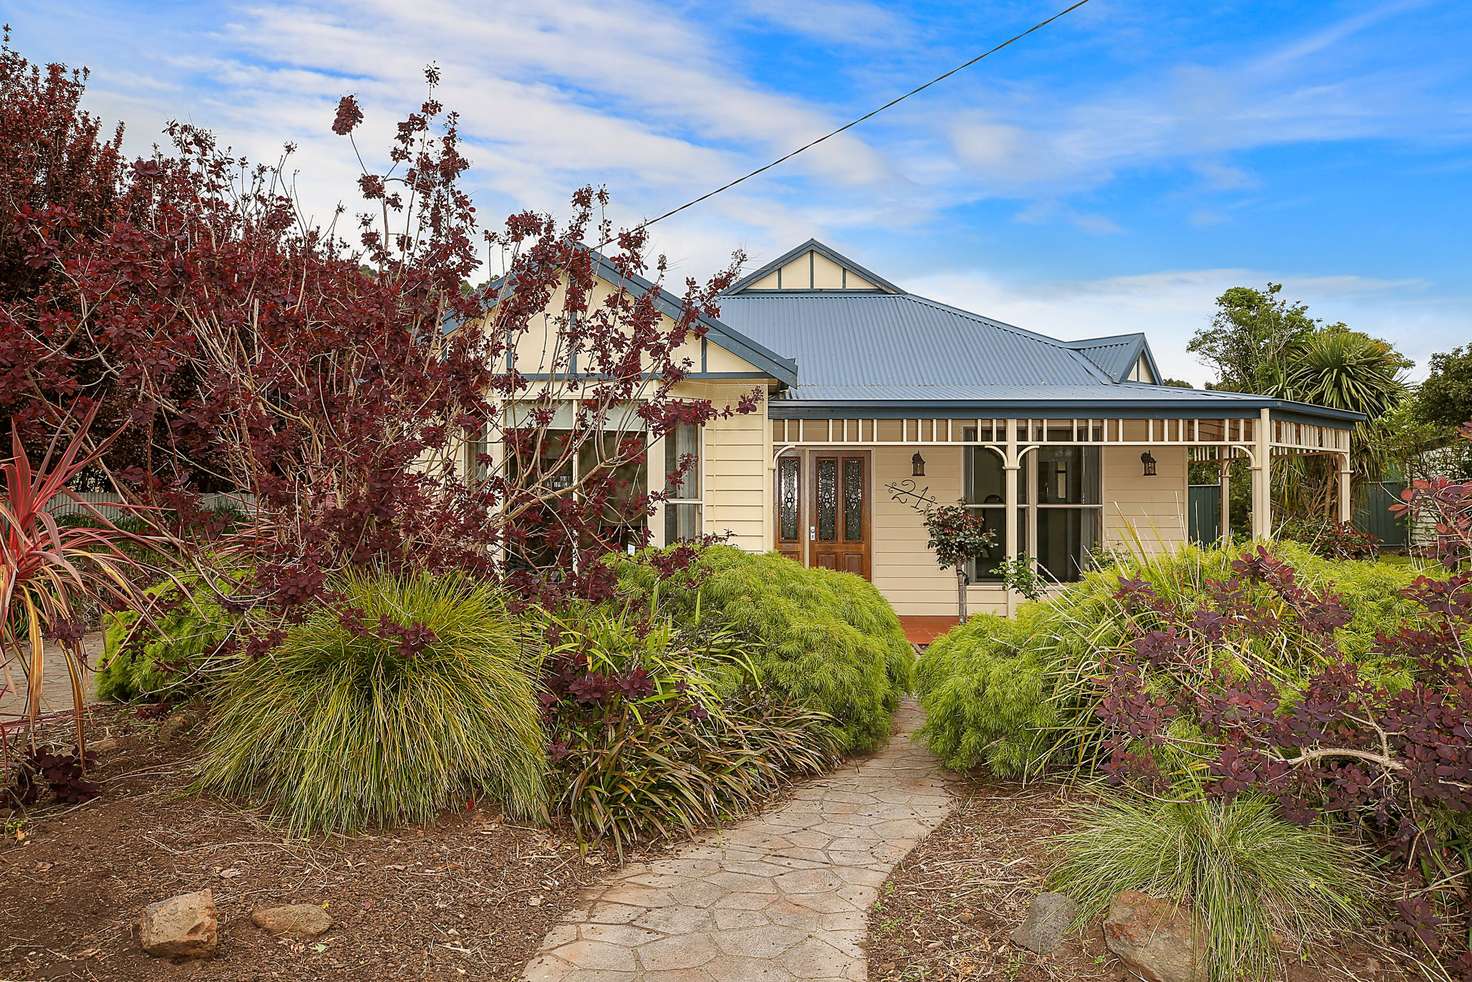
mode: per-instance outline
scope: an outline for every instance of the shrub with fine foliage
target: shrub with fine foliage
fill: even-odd
[[[892,714],[912,682],[913,651],[893,610],[872,584],[857,576],[803,566],[775,553],[751,554],[729,546],[714,546],[701,550],[689,569],[661,581],[652,565],[659,553],[619,561],[620,587],[644,598],[658,594],[659,605],[682,626],[708,625],[729,631],[746,643],[762,689],[780,700],[826,713],[836,721],[844,752],[870,750],[888,738]]]
[[[197,779],[202,790],[266,801],[293,832],[344,831],[429,820],[442,810],[477,798],[497,801],[515,816],[543,814],[545,756],[532,670],[502,597],[493,588],[455,575],[382,576],[351,576],[336,587],[337,598],[288,630],[280,644],[262,656],[245,660],[219,684]]]
[[[962,769],[984,764],[1003,777],[1034,774],[1048,768],[1092,767],[1107,755],[1097,710],[1100,693],[1093,683],[1103,654],[1132,644],[1139,631],[1116,595],[1123,580],[1145,584],[1161,598],[1186,607],[1209,602],[1212,584],[1232,581],[1242,549],[1185,547],[1171,554],[1126,557],[1117,565],[1092,572],[1054,598],[1023,606],[1015,618],[977,617],[933,642],[916,668],[917,690],[928,717],[924,737],[949,766]],[[1419,574],[1403,565],[1325,559],[1294,543],[1280,543],[1274,550],[1297,571],[1299,583],[1333,591],[1349,613],[1348,621],[1332,629],[1338,652],[1358,665],[1361,673],[1393,683],[1408,681],[1402,662],[1376,654],[1377,634],[1420,622],[1426,609],[1404,594]],[[1257,631],[1234,657],[1273,666],[1283,689],[1292,690],[1322,665],[1304,661],[1306,647],[1296,643],[1291,629]]]
[[[112,611],[104,617],[104,649],[95,678],[97,695],[102,699],[116,701],[180,699],[194,694],[205,683],[204,669],[230,638],[237,618],[221,606],[216,588],[228,593],[229,583],[222,583],[213,588],[192,575],[180,575],[144,590],[148,616],[144,619],[137,610]]]
[[[752,665],[740,640],[722,629],[677,630],[669,620],[633,606],[575,605],[555,615],[543,614],[543,633],[550,643],[545,654],[541,701],[551,741],[548,753],[559,780],[553,801],[583,843],[612,842],[621,853],[631,843],[685,835],[754,806],[789,779],[825,772],[839,757],[833,722],[825,714],[784,704],[756,688]]]

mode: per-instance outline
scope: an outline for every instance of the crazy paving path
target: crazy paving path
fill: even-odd
[[[582,905],[551,931],[525,972],[525,982],[783,982],[787,980],[866,980],[867,968],[863,944],[867,912],[892,867],[952,809],[952,799],[936,759],[909,737],[921,720],[919,709],[908,703],[898,712],[896,732],[884,750],[799,788],[780,806],[687,844],[662,859],[628,866],[614,879],[591,890]]]

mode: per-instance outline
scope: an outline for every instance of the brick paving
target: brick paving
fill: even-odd
[[[797,789],[783,804],[752,818],[697,839],[659,860],[626,866],[616,878],[591,890],[584,904],[550,932],[523,975],[526,982],[779,982],[806,980],[861,982],[868,975],[863,943],[867,912],[892,867],[954,807],[946,780],[932,755],[909,737],[921,722],[918,708],[907,702],[897,715],[896,732],[885,749]]]

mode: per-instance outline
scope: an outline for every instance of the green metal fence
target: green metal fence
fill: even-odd
[[[1354,527],[1373,534],[1383,547],[1405,548],[1408,540],[1406,523],[1390,513],[1389,506],[1399,500],[1406,484],[1399,482],[1381,482],[1360,487],[1354,517]],[[1220,485],[1191,485],[1188,490],[1188,532],[1193,542],[1204,543],[1216,542],[1220,537]]]
[[[1188,490],[1188,529],[1191,540],[1203,544],[1218,541],[1221,535],[1220,513],[1221,489],[1220,485],[1191,485]]]

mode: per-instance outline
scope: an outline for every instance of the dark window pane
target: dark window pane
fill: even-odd
[[[985,555],[974,561],[968,573],[972,582],[997,582],[1000,578],[996,573],[997,568],[1007,555],[1007,539],[1004,507],[986,507],[978,510],[986,522],[988,528],[995,533],[996,540]],[[1018,509],[1018,527],[1025,540],[1027,528],[1027,508]]]
[[[843,481],[844,513],[844,540],[848,542],[862,542],[864,538],[863,525],[863,515],[865,488],[863,458],[851,457],[844,460]]]
[[[1005,470],[1002,457],[991,449],[971,447],[966,450],[967,463],[964,484],[965,504],[1005,504]],[[1020,504],[1027,501],[1027,468],[1025,464],[1018,472],[1018,500]]]
[[[1099,459],[1098,447],[1043,447],[1036,451],[1039,486],[1039,502],[1043,504],[1098,504],[1100,500]]]
[[[828,542],[834,541],[836,536],[837,486],[837,460],[833,458],[819,459],[817,466],[817,540]]]
[[[783,541],[799,541],[799,459],[794,457],[784,457],[779,460],[778,470],[779,520],[779,538]]]
[[[647,492],[644,439],[644,433],[622,435],[605,434],[598,440],[588,439],[578,450],[579,493],[590,498],[606,498],[605,521],[613,524],[642,527],[645,519],[645,499]]]
[[[1037,557],[1039,565],[1049,576],[1062,582],[1071,582],[1079,579],[1088,557],[1097,547],[1100,521],[1100,510],[1090,508],[1043,508],[1038,510],[1037,529]]]

